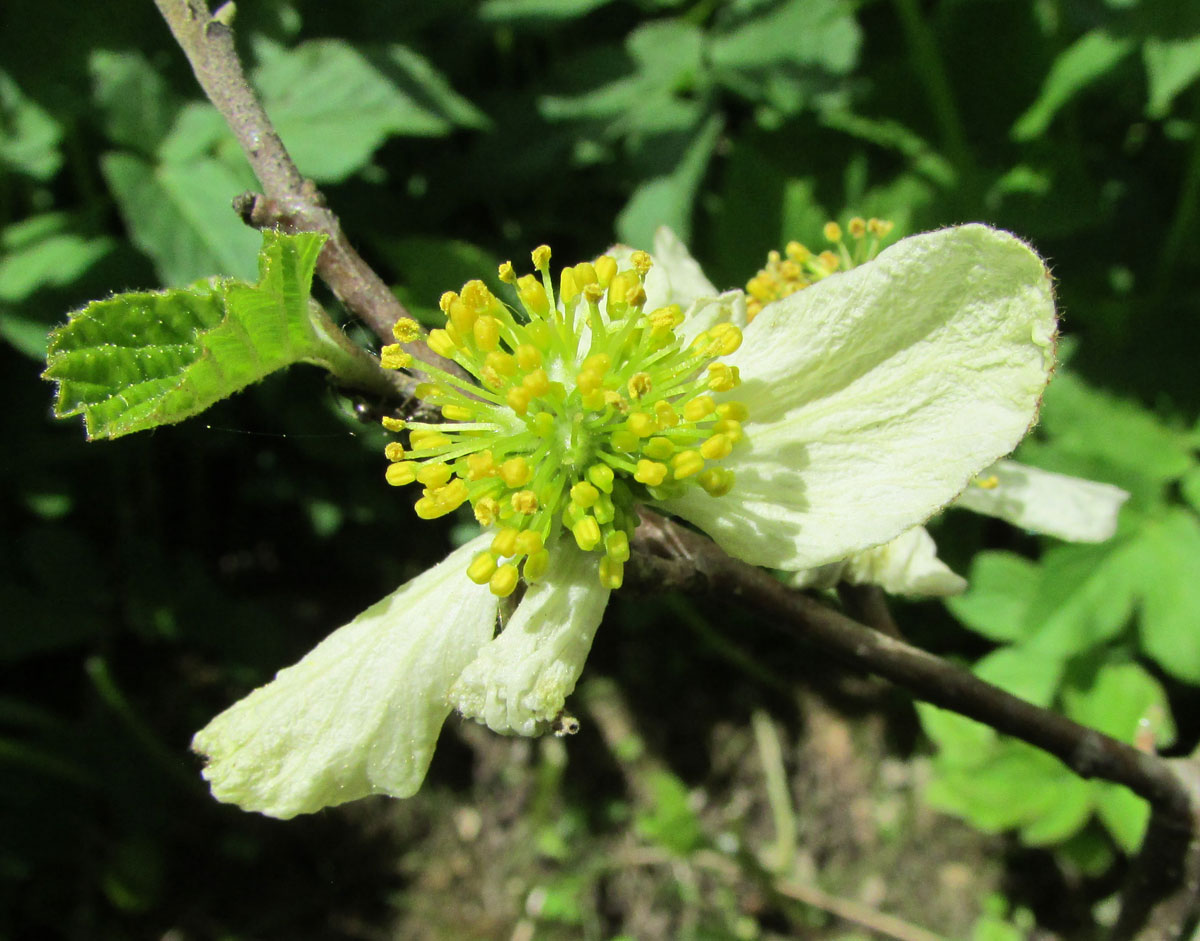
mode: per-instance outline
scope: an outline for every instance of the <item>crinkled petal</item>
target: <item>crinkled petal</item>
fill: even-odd
[[[552,561],[547,576],[529,588],[503,633],[482,648],[474,661],[464,670],[451,691],[451,701],[465,717],[476,719],[499,733],[535,734],[558,715],[574,688],[611,593],[597,580],[597,555],[585,552],[563,539],[551,549]]]
[[[888,541],[922,521],[961,492],[974,475],[1014,447],[1032,423],[1053,362],[1054,312],[1050,275],[1037,255],[1013,236],[981,225],[968,225],[904,239],[861,267],[825,279],[765,308],[744,331],[744,343],[725,361],[740,368],[744,384],[726,397],[742,399],[749,407],[748,440],[722,463],[737,475],[731,492],[716,499],[697,489],[662,505],[706,530],[728,552],[751,563],[792,570],[814,567]]]
[[[884,545],[865,550],[842,561],[795,573],[788,583],[797,588],[832,588],[840,581],[852,584],[875,584],[889,593],[918,597],[945,596],[962,593],[967,587],[967,581],[955,573],[937,557],[935,542],[925,528],[917,526],[907,531]]]
[[[1115,534],[1119,509],[1129,497],[1129,493],[1116,486],[1047,471],[1003,459],[984,471],[979,478],[995,485],[989,487],[969,486],[952,505],[999,518],[1028,530],[1076,542],[1103,542]]]
[[[466,578],[465,567],[492,540],[490,533],[467,544],[330,635],[299,662],[216,717],[194,737],[193,749],[209,757],[204,773],[217,799],[282,819],[374,794],[408,797],[418,789],[427,770],[441,726],[450,710],[447,694],[450,686],[494,632],[498,599]]]

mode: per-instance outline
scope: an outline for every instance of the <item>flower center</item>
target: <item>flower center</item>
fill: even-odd
[[[549,268],[550,250],[543,245],[531,254],[537,274],[517,276],[510,262],[500,266],[499,279],[513,287],[521,312],[499,301],[482,281],[472,281],[440,299],[447,325],[430,332],[427,342],[432,351],[459,364],[478,384],[421,363],[416,365],[397,343],[381,350],[383,366],[414,369],[430,379],[417,387],[418,397],[441,408],[444,424],[383,419],[389,431],[408,430],[409,444],[389,443],[387,481],[396,486],[417,482],[425,487],[415,509],[422,518],[440,517],[469,502],[479,523],[497,530],[491,546],[470,563],[468,576],[503,598],[523,579],[530,583],[545,575],[551,561],[548,546],[564,527],[582,550],[598,552],[598,578],[609,588],[620,587],[639,502],[672,498],[694,483],[715,497],[730,491],[734,474],[716,465],[744,438],[745,405],[734,400],[717,404],[710,393],[729,391],[741,383],[737,368],[716,361],[740,347],[742,333],[734,324],[719,324],[685,342],[677,332],[685,317],[678,304],[645,312],[644,280],[652,262],[647,252],[633,252],[624,271],[611,255],[562,269],[556,296]],[[397,340],[410,343],[420,334],[415,321],[404,319],[394,329]]]

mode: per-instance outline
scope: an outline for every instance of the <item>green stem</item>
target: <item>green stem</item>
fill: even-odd
[[[1168,293],[1173,272],[1196,220],[1197,212],[1197,202],[1200,198],[1200,129],[1193,136],[1188,160],[1176,205],[1176,210],[1163,242],[1155,279],[1155,287],[1152,295],[1156,306],[1162,302]],[[1195,104],[1194,113],[1200,119],[1200,93],[1193,98]],[[1193,121],[1193,127],[1200,127],[1200,121]]]
[[[954,162],[961,167],[969,166],[973,160],[943,62],[933,34],[918,8],[918,0],[893,0],[919,79],[922,83],[940,133],[943,147]]]
[[[329,317],[319,303],[309,300],[309,322],[312,328],[315,348],[311,356],[306,356],[305,360],[324,367],[335,376],[340,384],[355,389],[376,394],[385,399],[395,398],[400,390],[391,373],[384,370],[375,356],[352,341]]]

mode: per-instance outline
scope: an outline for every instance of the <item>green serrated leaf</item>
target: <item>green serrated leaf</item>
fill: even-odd
[[[613,1],[611,0],[486,0],[481,4],[478,15],[483,22],[502,22],[525,19],[569,19],[582,16]]]
[[[25,299],[41,288],[62,286],[72,283],[86,270],[112,250],[114,242],[107,238],[90,238],[70,230],[68,217],[57,213],[34,217],[4,229],[0,234],[0,245],[5,251],[0,257],[0,302],[15,302]]]
[[[365,166],[377,148],[392,134],[427,137],[448,134],[457,124],[482,123],[482,116],[457,95],[426,61],[404,47],[394,47],[385,59],[396,75],[386,75],[351,44],[338,40],[309,41],[289,50],[263,39],[254,46],[261,64],[253,75],[271,119],[302,173],[320,182],[338,182]]]
[[[7,167],[40,180],[47,180],[55,175],[63,162],[58,146],[62,135],[62,127],[49,113],[26,95],[6,71],[0,70],[0,167]]]
[[[90,53],[88,64],[93,81],[93,96],[109,138],[118,145],[148,155],[167,136],[180,105],[160,71],[153,68],[142,54],[134,50],[113,51],[100,49]]]
[[[618,238],[632,245],[652,245],[654,231],[660,226],[669,226],[685,243],[690,239],[692,205],[723,127],[722,119],[714,114],[693,139],[675,171],[669,176],[653,179],[641,185],[619,215],[616,223]]]
[[[259,241],[257,234],[243,223],[231,207],[232,198],[256,185],[247,167],[240,170],[222,161],[205,157],[186,162],[153,164],[128,153],[110,153],[101,158],[101,168],[118,202],[133,243],[153,260],[164,285],[179,286],[219,272],[247,279],[254,277],[252,260]]]
[[[1098,817],[1124,852],[1131,855],[1140,847],[1149,821],[1150,811],[1148,803],[1124,787],[1107,782],[1092,782],[1093,798]]]
[[[788,64],[808,66],[817,65],[835,74],[845,74],[855,66],[862,40],[861,30],[849,5],[839,0],[791,0],[765,9],[758,15],[744,19],[710,39],[709,55],[716,67],[757,72]]]
[[[1177,96],[1200,77],[1200,35],[1186,39],[1166,40],[1151,36],[1143,46],[1143,54],[1148,83],[1147,115],[1153,118],[1163,118],[1170,112],[1172,103]]]
[[[259,260],[261,277],[256,285],[230,280],[175,290],[124,294],[90,304],[52,334],[45,377],[59,383],[55,407],[57,417],[83,414],[89,439],[111,438],[186,419],[278,369],[296,362],[329,363],[329,343],[310,318],[309,295],[312,273],[325,236],[309,233],[290,236],[265,230]]]
[[[1109,663],[1101,666],[1090,679],[1090,684],[1085,688],[1069,685],[1063,691],[1063,700],[1066,713],[1072,719],[1122,741],[1132,743],[1143,728],[1152,729],[1154,744],[1168,746],[1174,739],[1174,730],[1166,694],[1159,683],[1136,663]]]
[[[1140,633],[1142,649],[1169,674],[1191,684],[1200,684],[1200,583],[1197,577],[1197,566],[1200,559],[1200,523],[1195,514],[1183,509],[1176,509],[1146,527],[1142,539],[1146,554],[1146,572],[1141,584],[1143,594]]]
[[[1119,536],[1106,544],[1067,546],[1046,552],[1041,561],[1041,580],[1027,611],[1024,632],[1028,646],[1049,656],[1064,657],[1096,646],[1113,638],[1126,626],[1133,612],[1139,573],[1140,547],[1136,539]]]
[[[941,767],[967,769],[980,766],[988,760],[998,741],[997,733],[988,726],[931,704],[917,702],[916,708],[923,727],[926,733],[939,749],[938,762]]]
[[[1021,141],[1031,140],[1045,131],[1059,110],[1084,88],[1102,77],[1110,71],[1135,49],[1134,41],[1124,38],[1116,38],[1098,29],[1087,33],[1062,52],[1051,67],[1038,97],[1014,125],[1011,132],[1014,139]]]
[[[1041,578],[1041,572],[1036,564],[1013,553],[986,551],[974,556],[968,580],[968,590],[962,595],[945,599],[946,607],[967,627],[995,641],[1017,641],[1024,638],[1030,627],[1027,616]]]

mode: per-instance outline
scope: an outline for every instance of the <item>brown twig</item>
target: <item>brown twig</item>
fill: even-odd
[[[244,218],[252,216],[257,226],[275,225],[287,231],[319,231],[329,236],[317,264],[318,274],[347,309],[365,323],[385,343],[393,342],[391,326],[407,313],[386,284],[353,248],[316,186],[300,173],[246,78],[234,44],[234,36],[229,24],[233,4],[226,4],[211,15],[206,0],[154,0],[193,69],[200,86],[234,134],[266,193],[261,203],[239,206]],[[405,348],[417,359],[457,373],[459,367],[436,356],[420,339]],[[416,386],[413,377],[401,377],[402,385]]]
[[[1163,759],[1015,697],[944,660],[862,624],[783,584],[768,572],[729,557],[711,540],[643,509],[634,542],[636,552],[626,572],[626,585],[656,592],[675,589],[695,594],[721,595],[742,602],[768,616],[773,626],[899,685],[918,698],[976,720],[1053,755],[1082,777],[1103,779],[1125,786],[1151,803],[1154,825],[1148,834],[1125,896],[1118,938],[1160,941],[1176,938],[1196,906],[1196,886],[1200,880],[1200,788],[1193,779],[1193,764]]]

